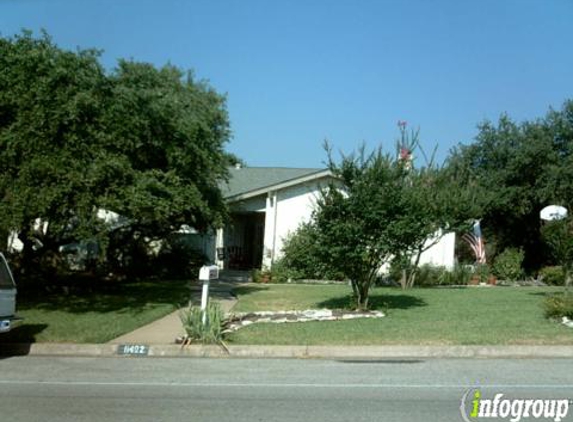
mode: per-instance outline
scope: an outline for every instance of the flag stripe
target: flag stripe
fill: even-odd
[[[481,264],[485,264],[486,262],[485,250],[482,236],[477,237],[474,233],[467,233],[462,235],[462,239],[466,241],[472,249],[475,255],[476,259],[476,263]]]

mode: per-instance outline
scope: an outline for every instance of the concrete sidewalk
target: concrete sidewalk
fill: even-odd
[[[171,345],[175,344],[175,339],[185,335],[180,318],[180,309],[160,319],[110,341],[108,344],[135,344],[158,345]],[[219,303],[223,312],[228,314],[237,301],[233,291],[235,286],[248,282],[248,273],[235,271],[236,272],[225,271],[221,273],[219,280],[211,282],[209,293],[209,301]],[[190,302],[194,305],[199,305],[201,300],[202,284],[198,281],[191,286],[191,293]]]

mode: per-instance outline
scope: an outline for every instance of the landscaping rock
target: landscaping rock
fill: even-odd
[[[376,311],[352,311],[338,310],[321,309],[317,310],[291,311],[280,311],[276,312],[268,311],[235,314],[230,316],[230,320],[229,331],[235,331],[241,328],[254,323],[277,323],[298,322],[321,321],[327,321],[346,320],[362,318],[381,318],[385,316],[384,312]]]

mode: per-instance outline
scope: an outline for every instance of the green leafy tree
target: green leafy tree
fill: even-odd
[[[540,226],[539,211],[545,206],[551,204],[562,204],[569,207],[573,202],[573,189],[570,181],[573,176],[573,101],[567,101],[560,110],[552,110],[543,118],[518,124],[504,114],[496,124],[487,121],[479,125],[479,132],[474,143],[456,147],[447,161],[449,170],[457,173],[459,179],[479,185],[488,194],[488,204],[482,217],[482,226],[486,238],[501,251],[509,247],[520,248],[525,252],[524,266],[529,269],[538,268],[547,258],[539,251],[544,248],[539,233]]]
[[[230,157],[223,149],[229,135],[228,121],[224,98],[203,83],[196,83],[191,75],[169,65],[159,69],[147,64],[120,60],[118,69],[109,77],[114,103],[106,109],[105,121],[109,144],[105,145],[101,161],[100,170],[108,188],[102,198],[102,207],[124,216],[130,223],[119,231],[113,232],[108,249],[108,259],[123,258],[122,252],[126,243],[136,245],[165,237],[185,223],[201,231],[213,225],[220,225],[226,216],[226,208],[218,185],[227,175],[227,168]],[[135,247],[134,251],[147,249],[145,245]]]
[[[90,174],[90,165],[96,158],[105,134],[100,130],[100,123],[108,96],[105,75],[97,59],[97,52],[90,50],[74,53],[58,49],[45,33],[41,39],[33,39],[29,32],[11,39],[0,39],[0,112],[0,164],[2,171],[0,178],[0,223],[6,231],[16,230],[24,244],[24,257],[30,260],[33,252],[57,251],[58,244],[70,241],[74,236],[93,231],[96,224],[93,196],[97,194],[99,188]]]
[[[544,223],[541,229],[542,238],[549,247],[552,257],[561,267],[565,281],[566,291],[568,293],[571,282],[571,274],[573,270],[573,218],[569,217]]]
[[[24,260],[36,255],[56,254],[61,245],[74,241],[96,239],[110,251],[119,248],[129,250],[129,244],[146,242],[163,237],[185,224],[201,229],[220,224],[226,216],[226,208],[217,184],[227,177],[227,167],[233,158],[223,150],[229,138],[229,124],[224,98],[205,83],[195,81],[191,75],[172,66],[157,68],[149,64],[121,60],[114,71],[106,73],[99,62],[99,52],[92,50],[66,51],[57,47],[45,33],[38,39],[26,32],[12,38],[0,38],[0,164],[3,170],[0,176],[0,231],[16,231],[24,244]],[[97,214],[102,208],[122,215],[121,230],[105,224]]]
[[[369,293],[381,266],[392,259],[400,261],[404,270],[402,284],[404,288],[413,286],[418,269],[420,254],[438,240],[442,229],[453,230],[461,226],[467,226],[468,219],[478,214],[477,203],[471,197],[474,193],[460,185],[449,174],[432,164],[418,168],[386,155],[380,148],[367,155],[363,147],[355,154],[343,157],[339,163],[335,162],[329,151],[329,167],[342,186],[334,184],[323,192],[313,222],[317,229],[319,243],[325,246],[322,260],[350,280],[358,308],[367,308]]]

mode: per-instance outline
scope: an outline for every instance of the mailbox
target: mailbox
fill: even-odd
[[[200,269],[199,276],[199,280],[203,281],[207,281],[217,279],[219,278],[219,270],[218,266],[214,265],[210,265],[212,266],[202,266]]]
[[[199,274],[199,278],[203,283],[201,300],[202,320],[203,325],[207,324],[206,323],[206,319],[207,315],[206,310],[208,302],[209,286],[210,280],[214,280],[219,278],[219,268],[215,264],[210,266],[204,266],[200,268]]]

